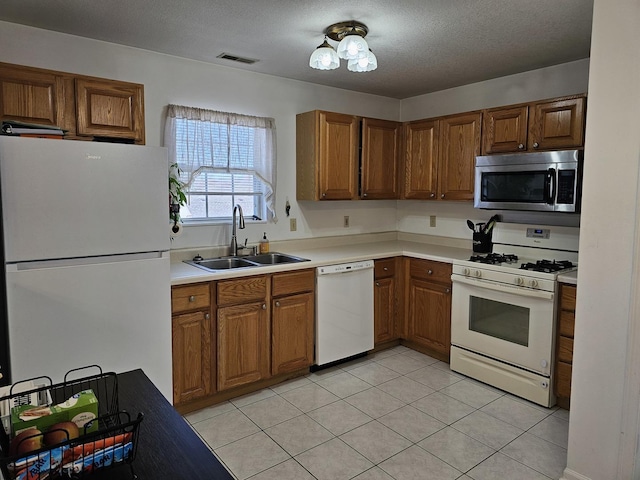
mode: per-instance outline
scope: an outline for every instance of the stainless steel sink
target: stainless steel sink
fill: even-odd
[[[246,257],[246,259],[261,265],[269,265],[285,263],[295,263],[302,262],[310,260],[290,255],[274,252],[270,253],[262,254],[250,256]]]
[[[221,258],[216,258],[197,261],[185,261],[185,263],[207,270],[212,271],[245,268],[258,266],[258,264],[238,257],[219,257]]]
[[[270,253],[240,257],[236,256],[197,260],[185,261],[183,262],[208,271],[214,271],[255,267],[287,263],[296,263],[310,260],[298,257],[275,252]]]

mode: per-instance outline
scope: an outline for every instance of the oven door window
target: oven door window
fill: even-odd
[[[548,174],[547,170],[534,171],[498,172],[483,172],[481,183],[481,201],[486,202],[532,203],[547,203],[549,187],[548,182]]]
[[[469,296],[469,330],[473,331],[515,344],[528,347],[529,343],[529,330],[530,312],[528,308],[521,306],[509,304],[484,298]]]

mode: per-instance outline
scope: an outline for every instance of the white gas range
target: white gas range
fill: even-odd
[[[553,391],[553,371],[555,347],[557,280],[558,274],[577,269],[579,229],[571,227],[537,226],[498,223],[494,229],[493,253],[473,255],[469,260],[455,261],[453,265],[452,319],[451,332],[451,369],[547,407],[556,403]]]

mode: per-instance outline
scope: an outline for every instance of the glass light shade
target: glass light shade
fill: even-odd
[[[348,61],[347,67],[349,71],[358,72],[368,72],[377,69],[377,59],[373,53],[369,50],[367,54],[355,59]]]
[[[338,55],[331,45],[327,42],[326,37],[324,43],[316,48],[312,54],[309,63],[310,67],[321,70],[331,70],[339,68],[339,59]]]
[[[338,45],[337,50],[338,56],[343,59],[350,60],[356,59],[369,51],[368,45],[364,38],[356,33],[349,33],[344,36]]]

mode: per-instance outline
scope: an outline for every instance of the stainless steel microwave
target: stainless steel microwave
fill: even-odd
[[[483,209],[558,212],[576,213],[580,211],[583,150],[567,150],[565,151],[540,152],[506,155],[476,156],[475,174],[474,207]]]

